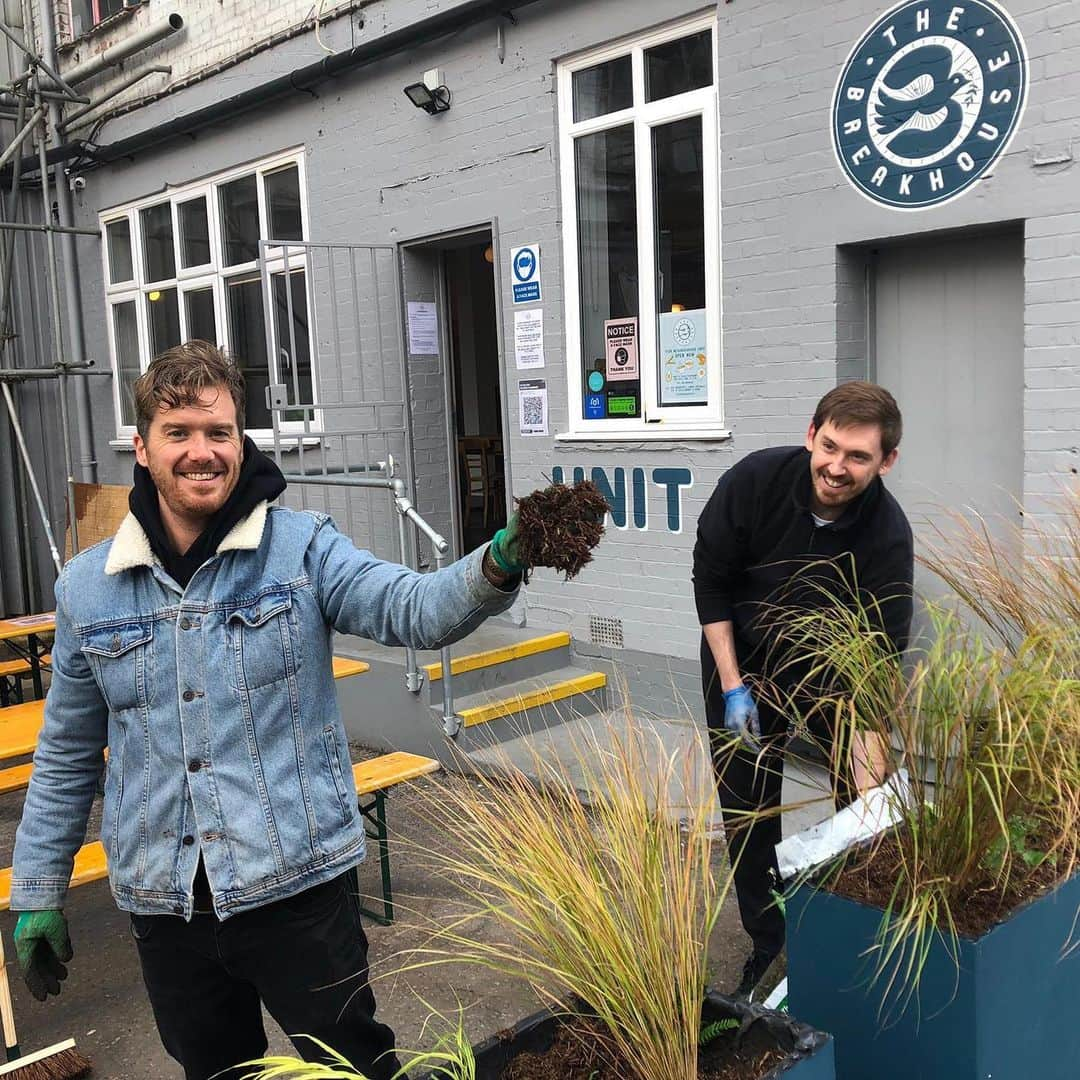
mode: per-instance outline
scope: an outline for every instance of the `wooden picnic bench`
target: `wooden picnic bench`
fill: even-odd
[[[393,920],[393,906],[388,835],[385,807],[386,792],[395,785],[438,770],[441,766],[437,760],[403,752],[392,752],[354,765],[353,774],[356,783],[359,809],[370,828],[367,835],[377,843],[382,887],[382,910],[378,911],[362,906],[361,911],[386,926]],[[83,845],[76,854],[70,884],[72,888],[105,878],[107,874],[107,861],[103,845],[98,841]],[[8,867],[0,870],[0,911],[10,908],[11,881],[12,869]]]
[[[28,673],[32,679],[36,698],[45,696],[41,674],[42,663],[47,663],[47,658],[41,654],[45,651],[39,640],[41,636],[53,633],[55,629],[55,612],[43,613],[0,620],[0,640],[19,655],[14,660],[6,662],[11,665],[11,670],[1,673],[8,676]],[[27,645],[21,644],[24,638]]]

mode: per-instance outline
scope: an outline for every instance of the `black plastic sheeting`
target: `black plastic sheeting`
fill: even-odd
[[[752,1027],[765,1029],[779,1048],[787,1053],[787,1058],[768,1073],[762,1080],[777,1080],[825,1048],[829,1040],[828,1036],[794,1020],[786,1014],[766,1009],[756,1004],[749,1004],[709,991],[703,1004],[702,1017],[703,1026],[719,1019],[734,1018],[740,1021],[740,1037]],[[568,1014],[589,1012],[586,1007],[550,1009],[535,1013],[474,1047],[476,1062],[476,1080],[498,1080],[511,1060],[523,1052],[542,1053],[549,1049],[560,1024]],[[422,1075],[421,1080],[446,1080],[453,1075],[440,1069]]]

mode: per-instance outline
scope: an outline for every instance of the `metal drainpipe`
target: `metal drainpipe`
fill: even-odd
[[[125,38],[117,44],[64,72],[58,72],[70,87],[85,81],[118,64],[132,55],[184,28],[184,20],[179,12],[174,11],[143,29]],[[46,60],[54,70],[58,70],[52,57],[44,46],[44,26],[43,28],[43,51]],[[47,8],[54,17],[52,0],[42,0],[42,9]],[[55,40],[55,21],[49,24],[48,34]],[[22,80],[16,80],[16,86]]]
[[[68,355],[65,359],[80,367],[86,366],[86,351],[76,234],[63,232],[59,238],[65,269],[63,286],[68,323]],[[77,378],[74,383],[78,479],[93,484],[97,478],[97,464],[94,454],[89,386],[85,379]],[[56,69],[55,14],[53,0],[40,0],[42,51],[46,61]],[[59,224],[66,229],[75,227],[71,193],[65,170],[58,165],[55,185]],[[60,145],[61,109],[56,99],[48,99],[48,118],[51,138],[55,145]],[[77,552],[75,523],[72,519],[73,552]],[[64,390],[65,379],[61,379],[61,394]]]

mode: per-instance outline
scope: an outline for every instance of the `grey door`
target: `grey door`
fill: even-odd
[[[885,482],[907,511],[918,542],[932,535],[932,522],[945,525],[948,510],[977,511],[1004,541],[1018,522],[1023,476],[1023,238],[1018,231],[892,246],[879,251],[874,276],[873,377],[896,395],[904,416],[904,432],[898,464]],[[927,574],[916,572],[917,588],[932,596],[941,592]]]

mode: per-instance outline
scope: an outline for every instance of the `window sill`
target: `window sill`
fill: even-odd
[[[72,39],[58,43],[58,51],[62,53],[69,51],[124,22],[134,16],[145,4],[146,0],[141,0],[141,2],[130,6],[126,6],[119,11],[107,17]]]
[[[624,432],[605,430],[592,433],[578,431],[555,434],[556,443],[578,444],[583,443],[677,443],[689,441],[702,442],[719,442],[731,440],[732,436],[730,429],[705,428],[691,428],[679,429],[664,425],[657,425],[648,429],[628,429]]]

